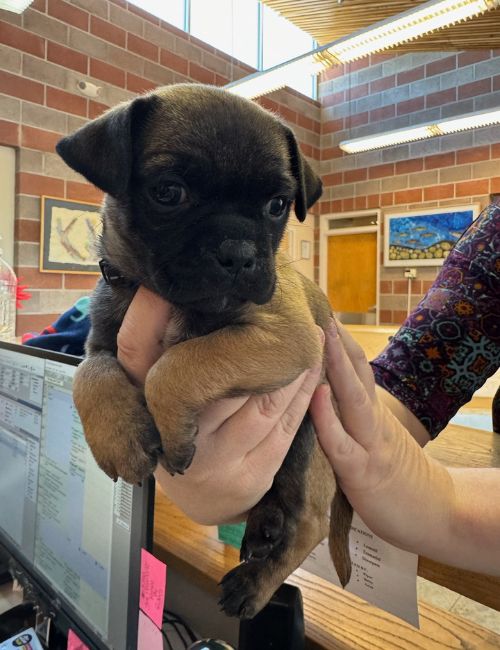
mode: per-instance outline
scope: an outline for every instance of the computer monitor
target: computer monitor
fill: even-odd
[[[81,423],[72,399],[72,382],[79,358],[29,347],[0,342],[0,541],[56,611],[56,622],[74,630],[91,647],[121,650],[136,650],[140,586],[140,549],[151,547],[153,489],[149,480],[141,487],[129,485],[119,480],[116,484],[99,469],[85,441]]]

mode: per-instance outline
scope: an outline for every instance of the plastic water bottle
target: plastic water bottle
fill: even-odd
[[[3,253],[0,248],[0,340],[15,342],[16,312],[17,278],[12,268],[2,257]]]

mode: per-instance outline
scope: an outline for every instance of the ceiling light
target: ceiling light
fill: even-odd
[[[480,112],[465,114],[461,116],[393,131],[344,141],[340,142],[339,147],[347,153],[357,153],[392,146],[471,129],[500,124],[500,109],[496,108]]]
[[[250,98],[271,92],[290,84],[289,80],[301,73],[317,74],[327,67],[346,63],[396,46],[418,38],[433,31],[471,18],[492,9],[500,7],[500,0],[431,0],[415,8],[379,22],[365,29],[335,41],[313,51],[267,70],[253,74],[225,86],[230,92]]]
[[[0,0],[0,9],[12,12],[19,14],[23,12],[34,0]]]

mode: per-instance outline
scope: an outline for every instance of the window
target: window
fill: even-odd
[[[315,43],[311,36],[258,0],[170,0],[163,2],[156,0],[133,0],[134,4],[176,26],[186,30],[194,36],[256,69],[263,70],[289,60],[314,49]],[[316,79],[307,73],[288,83],[291,87],[310,97],[316,97]]]

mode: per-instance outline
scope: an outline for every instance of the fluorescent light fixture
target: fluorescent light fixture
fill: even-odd
[[[424,35],[447,26],[466,20],[492,9],[500,7],[500,0],[431,0],[415,8],[374,24],[370,27],[335,41],[313,51],[267,70],[247,76],[226,86],[230,92],[249,98],[260,96],[286,86],[294,75],[308,71],[312,74],[317,74],[327,67],[346,63],[396,46],[416,39]]]
[[[471,129],[500,124],[500,108],[473,113],[465,114],[461,116],[447,119],[440,121],[392,131],[381,134],[373,135],[340,142],[339,147],[347,153],[357,153],[425,139]]]
[[[20,14],[34,1],[32,0],[0,0],[0,9],[1,9],[15,13]]]

